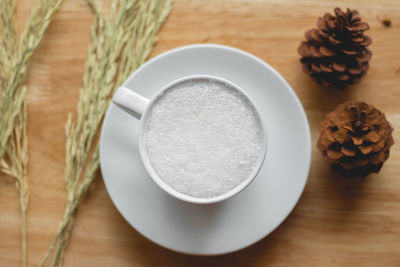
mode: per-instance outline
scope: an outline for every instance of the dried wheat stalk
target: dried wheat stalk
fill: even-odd
[[[14,128],[16,118],[22,109],[24,98],[27,90],[22,90],[22,86],[25,80],[28,66],[32,55],[34,51],[40,42],[54,14],[58,9],[63,0],[38,0],[35,4],[19,41],[20,42],[16,42],[15,33],[15,20],[14,16],[15,0],[1,0],[1,17],[0,28],[4,33],[0,46],[0,58],[7,58],[0,65],[6,64],[7,68],[2,68],[1,80],[0,109],[0,159],[5,152],[8,140]]]
[[[27,179],[28,145],[26,130],[26,121],[27,117],[25,96],[27,91],[25,86],[23,86],[26,76],[26,72],[32,55],[42,38],[55,12],[61,4],[61,0],[40,0],[36,2],[19,41],[17,42],[15,26],[15,12],[16,0],[2,0],[0,3],[0,30],[2,34],[0,41],[0,165],[1,171],[9,175],[14,178],[19,194],[20,210],[21,214],[22,248],[22,266],[26,266],[26,212],[28,205],[29,196]]]
[[[77,114],[75,119],[70,115],[66,124],[66,166],[64,179],[67,193],[66,206],[64,216],[60,223],[58,230],[40,266],[44,266],[51,255],[50,266],[62,265],[65,250],[73,224],[74,218],[82,197],[97,175],[99,167],[99,157],[98,142],[96,134],[109,104],[111,95],[118,86],[127,78],[129,74],[142,64],[149,55],[157,39],[157,34],[171,10],[172,0],[113,0],[110,10],[106,11],[93,0],[88,0],[94,11],[95,17],[91,32],[91,42],[88,52],[83,80],[83,86],[80,92],[77,108]]]
[[[22,245],[22,266],[26,266],[26,214],[29,196],[27,179],[28,147],[28,141],[26,131],[26,102],[24,101],[22,106],[22,110],[17,116],[15,123],[15,127],[8,141],[5,152],[6,157],[0,160],[1,171],[14,178],[17,188],[19,192],[19,196],[21,219]]]

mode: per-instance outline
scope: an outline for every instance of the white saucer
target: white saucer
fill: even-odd
[[[233,198],[218,204],[208,205],[198,205],[185,203],[172,197],[160,189],[147,174],[139,156],[137,140],[139,121],[113,105],[109,108],[104,121],[101,135],[100,148],[101,168],[105,184],[112,200],[124,218],[139,232],[152,241],[166,248],[183,253],[201,255],[212,255],[228,253],[244,248],[258,241],[274,230],[291,212],[302,193],[307,180],[311,158],[311,142],[308,122],[301,103],[287,82],[270,66],[255,56],[234,48],[217,45],[192,45],[175,49],[162,54],[150,60],[131,75],[123,85],[149,98],[166,84],[183,76],[202,74],[218,76],[231,81],[245,90],[252,98],[260,111],[268,136],[268,145],[266,159],[257,177],[247,188]]]

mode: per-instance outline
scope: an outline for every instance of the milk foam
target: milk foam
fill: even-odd
[[[148,117],[144,126],[145,132],[144,139],[145,145],[151,164],[161,179],[177,191],[198,198],[211,198],[224,194],[246,180],[254,171],[263,156],[263,132],[260,120],[252,106],[243,95],[224,83],[212,80],[198,79],[181,83],[167,90],[148,111]]]

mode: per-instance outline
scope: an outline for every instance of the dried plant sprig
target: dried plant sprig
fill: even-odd
[[[39,0],[35,3],[30,16],[21,35],[19,42],[15,44],[15,25],[14,18],[15,0],[3,0],[2,5],[1,24],[0,28],[9,35],[10,41],[2,40],[0,51],[0,58],[9,58],[8,67],[2,70],[1,78],[0,113],[0,158],[2,158],[6,148],[7,142],[13,130],[18,113],[21,111],[26,91],[21,89],[26,77],[28,66],[33,53],[43,37],[45,31],[50,23],[53,16],[60,6],[63,0]],[[14,45],[8,43],[14,41]],[[10,20],[7,18],[13,18]]]
[[[76,211],[79,206],[81,199],[98,174],[99,164],[99,152],[96,134],[109,104],[112,93],[128,76],[132,72],[146,60],[157,40],[157,34],[171,10],[172,0],[113,0],[110,10],[106,11],[93,0],[88,0],[95,14],[95,19],[91,31],[91,42],[88,52],[83,79],[83,84],[78,101],[76,117],[73,121],[71,114],[66,124],[66,166],[64,178],[67,195],[66,205],[63,219],[60,222],[58,230],[40,266],[44,266],[51,256],[50,266],[62,265],[64,252],[72,229]]]
[[[2,34],[0,41],[0,167],[1,171],[14,178],[19,195],[21,218],[22,244],[22,266],[26,266],[27,262],[26,251],[26,214],[28,206],[29,197],[27,177],[28,151],[28,141],[26,131],[27,120],[25,95],[27,90],[23,84],[25,81],[27,69],[32,55],[42,38],[51,20],[54,13],[59,7],[62,0],[38,0],[35,4],[19,41],[17,41],[15,26],[15,14],[16,0],[2,0],[0,3],[0,30]]]
[[[14,178],[19,194],[19,199],[21,218],[22,246],[22,266],[26,266],[27,261],[26,256],[26,211],[27,211],[29,195],[27,179],[28,149],[28,142],[26,128],[26,121],[27,114],[26,101],[23,101],[22,110],[18,115],[16,119],[16,125],[8,141],[5,153],[5,157],[0,160],[1,171],[6,174]]]
[[[14,54],[16,41],[15,38],[15,7],[16,5],[15,0],[4,0],[0,2],[0,30],[2,34],[0,41],[0,69],[3,71],[0,71],[0,88],[3,88],[3,81],[9,74],[12,59]],[[1,90],[0,100],[2,95],[3,90]]]

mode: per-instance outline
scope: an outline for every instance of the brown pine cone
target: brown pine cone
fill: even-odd
[[[320,131],[320,136],[317,145],[322,154],[323,158],[342,174],[346,176],[366,176],[373,172],[379,172],[384,162],[389,156],[389,149],[394,143],[392,136],[393,129],[382,112],[372,106],[365,103],[356,103],[348,102],[338,106],[335,110],[329,113],[321,124]]]
[[[373,40],[369,37],[364,35],[364,31],[369,29],[369,25],[361,20],[358,11],[348,9],[345,13],[339,8],[334,8],[335,16],[328,13],[318,19],[317,26],[319,27],[310,30],[305,33],[306,41],[303,41],[298,48],[304,72],[308,74],[317,82],[325,86],[333,86],[340,89],[344,89],[348,85],[358,83],[369,67],[368,63],[373,53],[367,47]]]

